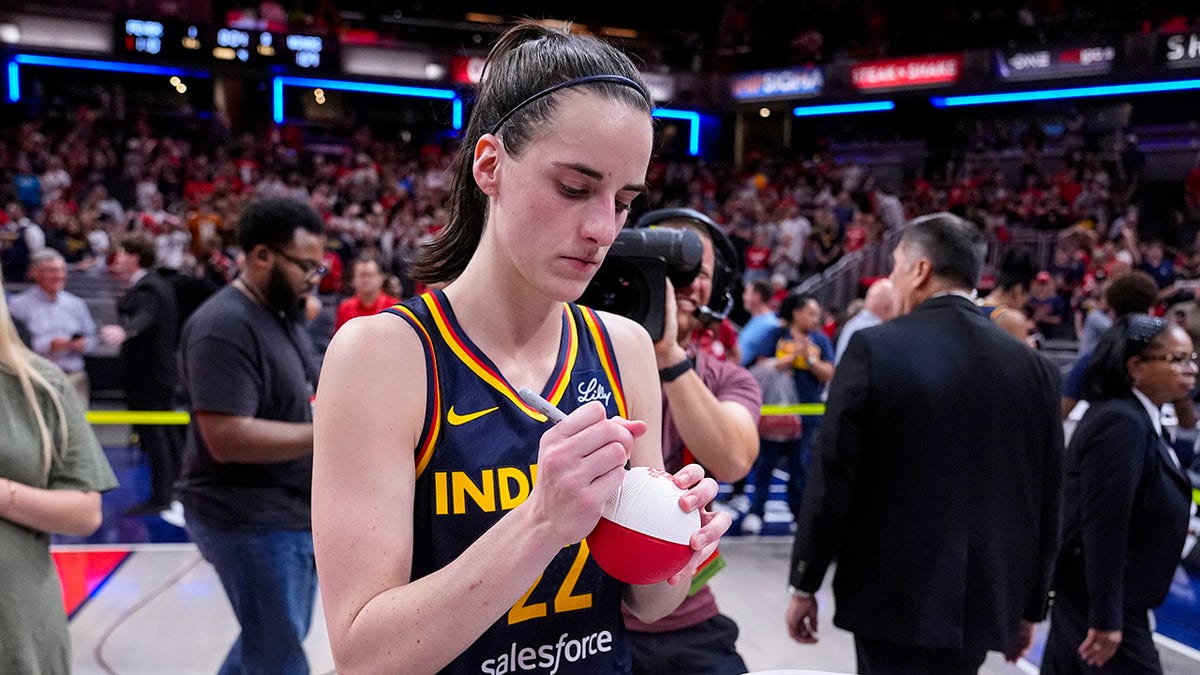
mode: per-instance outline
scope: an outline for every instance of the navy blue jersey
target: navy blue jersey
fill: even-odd
[[[426,421],[415,453],[416,471],[412,579],[417,579],[449,564],[506,513],[527,499],[537,475],[538,441],[548,426],[545,416],[525,404],[491,361],[461,329],[443,292],[433,291],[386,310],[409,321],[425,344],[427,381]],[[632,669],[620,609],[623,585],[602,571],[590,556],[585,541],[562,549],[531,589],[443,672],[448,673],[626,674]],[[589,401],[601,400],[610,415],[628,416],[613,349],[604,328],[592,310],[564,302],[558,363],[540,394],[567,414]],[[471,597],[462,597],[462,611],[471,611]]]

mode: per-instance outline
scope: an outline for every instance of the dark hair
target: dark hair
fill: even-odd
[[[1095,401],[1116,398],[1128,395],[1132,389],[1127,367],[1128,359],[1141,354],[1151,347],[1159,344],[1170,325],[1166,320],[1144,314],[1128,314],[1118,318],[1110,328],[1102,333],[1092,354],[1090,363],[1084,375],[1084,400]]]
[[[122,239],[118,245],[120,249],[127,253],[137,257],[139,267],[143,269],[149,269],[154,266],[157,259],[157,250],[155,244],[147,237],[143,235],[131,235]]]
[[[465,268],[479,243],[486,220],[487,198],[474,182],[473,166],[477,140],[508,115],[497,134],[502,138],[506,153],[519,157],[555,113],[561,93],[557,92],[526,102],[533,95],[570,80],[598,75],[616,75],[630,80],[642,89],[611,81],[591,82],[578,85],[651,114],[652,102],[642,94],[646,89],[643,79],[630,59],[615,47],[595,37],[572,34],[565,28],[550,28],[533,21],[524,21],[507,30],[494,45],[487,59],[469,122],[451,168],[451,181],[447,221],[434,240],[422,249],[412,271],[413,278],[427,283],[446,282],[455,279]]]
[[[752,292],[759,296],[760,299],[765,302],[769,302],[774,294],[774,290],[770,282],[762,279],[753,280],[750,285]]]
[[[1111,279],[1104,291],[1104,299],[1116,317],[1134,313],[1147,313],[1157,303],[1159,290],[1155,281],[1147,272],[1136,270]]]
[[[378,271],[386,277],[386,273],[382,264],[378,258],[370,255],[361,255],[352,262],[351,269],[352,275],[359,265],[366,264],[371,264],[375,265]]]
[[[996,286],[1000,289],[1008,291],[1020,285],[1028,292],[1039,270],[1038,265],[1034,262],[1033,255],[1026,249],[1012,249],[1004,254],[997,277]]]
[[[794,312],[808,304],[811,300],[819,303],[815,296],[805,293],[789,293],[782,301],[777,311],[777,316],[788,323],[792,320]]]
[[[973,223],[951,213],[941,212],[917,218],[911,221],[904,227],[899,246],[911,252],[910,259],[925,257],[931,262],[932,275],[965,289],[975,289],[986,252],[986,243],[978,227]]]
[[[316,235],[324,234],[324,225],[320,216],[311,205],[298,199],[282,197],[268,197],[254,200],[247,204],[240,213],[238,224],[238,244],[247,255],[255,246],[264,245],[270,248],[280,248],[286,246],[293,241],[296,231],[302,229]]]

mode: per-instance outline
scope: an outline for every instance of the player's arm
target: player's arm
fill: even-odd
[[[658,380],[654,349],[644,329],[626,318],[605,314],[604,321],[614,345],[631,418],[648,422],[648,432],[637,439],[631,458],[632,465],[662,468],[661,425],[662,395]],[[692,573],[713,551],[722,534],[729,528],[731,521],[727,514],[704,510],[717,494],[717,483],[710,478],[704,478],[703,468],[693,464],[675,473],[675,484],[689,490],[681,499],[681,508],[700,511],[702,528],[690,539],[694,553],[688,564],[668,581],[653,585],[630,585],[625,595],[625,604],[640,620],[649,623],[669,615],[685,599]]]
[[[1024,342],[1029,333],[1029,320],[1023,311],[1015,308],[1006,308],[994,318],[995,323],[1001,328]]]
[[[583,406],[558,425],[548,426],[541,440],[538,482],[525,503],[512,510],[450,564],[417,580],[412,580],[416,468],[414,456],[426,412],[424,348],[414,330],[399,317],[385,314],[348,322],[334,338],[325,357],[317,401],[313,485],[313,535],[322,596],[333,654],[339,671],[359,673],[435,672],[461,653],[533,585],[548,563],[564,546],[580,541],[594,526],[606,500],[617,489],[634,434],[645,426],[606,420],[600,404]]]

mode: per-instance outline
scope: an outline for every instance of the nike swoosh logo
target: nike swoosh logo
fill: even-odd
[[[446,417],[448,423],[453,426],[457,426],[462,425],[477,419],[497,410],[499,407],[494,407],[467,414],[458,414],[452,405]]]

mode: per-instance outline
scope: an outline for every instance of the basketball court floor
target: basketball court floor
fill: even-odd
[[[123,509],[142,500],[138,490],[148,485],[148,471],[139,451],[127,447],[128,429],[120,427],[97,428],[122,487],[104,496],[105,525],[89,539],[57,538],[53,549],[63,581],[74,652],[74,672],[80,675],[205,675],[215,673],[237,632],[236,623],[213,570],[187,540],[186,532],[155,517],[127,518],[120,515]],[[739,650],[751,670],[802,669],[846,673],[856,672],[852,636],[832,625],[833,599],[829,589],[830,574],[818,597],[821,604],[820,643],[814,646],[798,645],[788,637],[783,620],[791,539],[787,527],[788,515],[782,500],[783,482],[777,474],[762,536],[748,537],[731,532],[720,547],[729,564],[711,581],[720,607],[740,625]],[[1158,643],[1166,674],[1200,674],[1200,573],[1179,568],[1167,603],[1158,611]],[[318,606],[306,645],[313,674],[334,673],[322,611]],[[1028,659],[1013,665],[992,654],[981,673],[1036,673],[1045,625]]]

